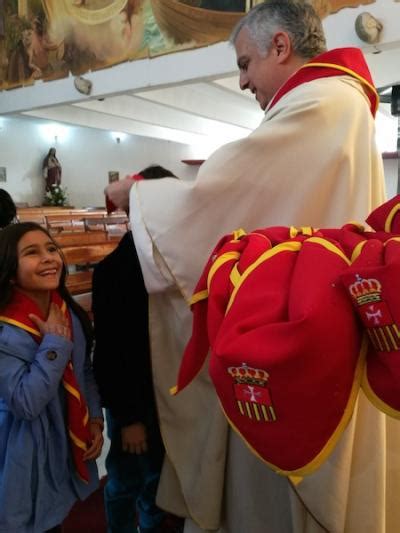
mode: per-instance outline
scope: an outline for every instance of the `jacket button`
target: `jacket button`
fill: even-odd
[[[51,350],[49,351],[48,351],[46,355],[48,360],[52,361],[56,359],[57,357],[57,353],[55,351]]]

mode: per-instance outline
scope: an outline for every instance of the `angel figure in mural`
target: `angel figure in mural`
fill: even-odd
[[[32,21],[31,28],[22,31],[22,41],[27,59],[27,67],[28,65],[30,75],[35,79],[42,77],[43,71],[48,67],[48,48],[45,44],[44,40],[42,23],[37,17]]]
[[[50,191],[52,186],[61,184],[61,180],[62,168],[56,156],[56,149],[53,147],[51,147],[47,155],[43,161],[42,170],[43,168],[43,176],[46,181],[46,191]]]
[[[55,41],[64,43],[64,52],[63,59],[70,70],[74,73],[82,73],[93,68],[98,68],[134,57],[140,52],[144,34],[144,22],[143,9],[148,0],[42,0],[47,15],[48,32]]]
[[[23,81],[31,78],[38,79],[52,72],[53,68],[49,59],[49,53],[60,48],[60,43],[54,43],[49,40],[46,34],[45,22],[42,17],[37,16],[30,20],[23,20],[21,28],[20,37],[15,48],[11,52],[9,61],[8,72],[8,81],[13,83]]]

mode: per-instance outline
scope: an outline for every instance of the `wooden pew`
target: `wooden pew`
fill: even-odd
[[[65,213],[59,214],[49,214],[45,215],[46,224],[48,229],[50,233],[55,234],[59,233],[63,231],[84,231],[83,216],[80,214]]]
[[[91,294],[92,290],[92,286],[93,270],[88,270],[77,272],[69,273],[66,281],[66,285],[71,295],[75,296],[81,294]]]
[[[67,265],[84,266],[89,266],[98,262],[114,250],[118,244],[118,240],[111,240],[97,244],[78,246],[66,246],[61,249]]]
[[[38,207],[21,207],[17,209],[17,217],[20,222],[35,222],[47,228],[46,216],[55,215],[65,215],[70,213],[72,209],[67,208],[48,206],[42,206]]]
[[[46,222],[44,213],[42,208],[36,207],[25,207],[23,208],[17,208],[17,218],[19,222],[36,222],[42,226],[46,227]]]
[[[86,292],[84,293],[74,294],[73,297],[79,304],[88,314],[91,319],[92,320],[93,320],[92,311],[92,292]]]
[[[96,243],[64,246],[60,248],[68,269],[68,276],[66,281],[66,285],[71,294],[74,295],[91,292],[92,288],[92,278],[94,265],[100,261],[115,249],[118,245],[119,239],[112,239]],[[89,232],[86,232],[82,235],[87,239],[89,237]],[[91,235],[96,235],[97,231],[90,234]],[[61,234],[58,238],[60,241]],[[99,232],[101,234],[104,232]]]
[[[105,210],[101,212],[92,212],[75,210],[68,213],[61,213],[45,215],[48,230],[54,234],[63,231],[88,231],[90,221],[94,220],[94,229],[102,229],[106,230],[106,224],[104,223],[108,218]],[[125,219],[123,222],[126,222],[125,232],[127,228],[127,218],[125,215]],[[123,223],[118,217],[119,223]]]
[[[34,222],[46,228],[47,228],[47,226],[46,219],[44,215],[39,213],[40,212],[33,212],[31,213],[27,213],[17,214],[17,218],[19,222]]]
[[[38,207],[21,207],[17,208],[17,216],[22,219],[29,220],[29,216],[43,216],[53,214],[59,214],[71,212],[71,208],[67,208],[50,206],[40,206]]]
[[[107,216],[106,209],[80,209],[49,206],[41,206],[39,207],[26,207],[17,209],[17,214],[18,220],[22,222],[29,221],[33,221],[45,226],[53,233],[68,229],[71,231],[84,230],[84,218],[99,217]]]
[[[60,248],[70,247],[77,246],[90,246],[94,244],[104,243],[110,240],[109,235],[106,231],[93,231],[87,232],[62,232],[52,236]]]
[[[112,215],[100,217],[85,217],[84,220],[85,229],[89,231],[102,229],[110,234],[124,234],[129,228],[129,219],[124,213],[119,215]]]

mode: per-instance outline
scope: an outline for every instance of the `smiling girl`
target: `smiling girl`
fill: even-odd
[[[27,222],[10,226],[0,231],[0,532],[27,533],[42,533],[46,531],[61,531],[59,526],[76,500],[86,498],[99,485],[95,460],[101,453],[103,421],[99,398],[92,373],[89,355],[91,346],[91,324],[85,313],[71,297],[65,287],[66,270],[58,248],[48,233],[39,225]]]

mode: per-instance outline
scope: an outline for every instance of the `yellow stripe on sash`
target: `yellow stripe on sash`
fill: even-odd
[[[398,204],[395,204],[389,213],[385,221],[385,225],[384,226],[385,232],[391,232],[391,228],[394,216],[395,216],[400,209],[400,203],[396,203]]]
[[[190,300],[190,305],[194,305],[196,303],[200,301],[208,298],[208,290],[204,289],[206,290],[203,290],[193,294]]]
[[[208,290],[210,290],[210,287],[212,279],[215,274],[219,268],[225,264],[225,263],[234,259],[238,260],[240,257],[240,252],[231,251],[223,254],[217,258],[210,269],[208,276],[207,283]]]
[[[298,252],[303,244],[299,241],[288,241],[278,245],[273,248],[268,250],[262,254],[259,258],[246,269],[241,276],[240,280],[233,290],[228,303],[225,314],[227,314],[235,298],[238,291],[243,283],[252,272],[261,264],[276,255],[283,252],[287,251],[294,252]]]
[[[74,444],[80,448],[85,451],[87,450],[87,444],[80,439],[69,429],[69,434],[71,439],[74,443]]]
[[[73,387],[67,382],[63,379],[63,384],[66,390],[72,395],[80,402],[81,402],[81,397],[79,391]]]
[[[350,261],[344,253],[344,252],[331,242],[323,238],[319,237],[310,237],[312,238],[306,240],[305,243],[314,243],[319,244],[329,251],[332,252],[340,257],[345,261],[348,266],[352,263]]]
[[[14,325],[36,336],[41,337],[42,337],[40,331],[30,327],[23,323],[14,319],[9,318],[5,316],[0,316],[0,321],[10,324],[10,325]]]

